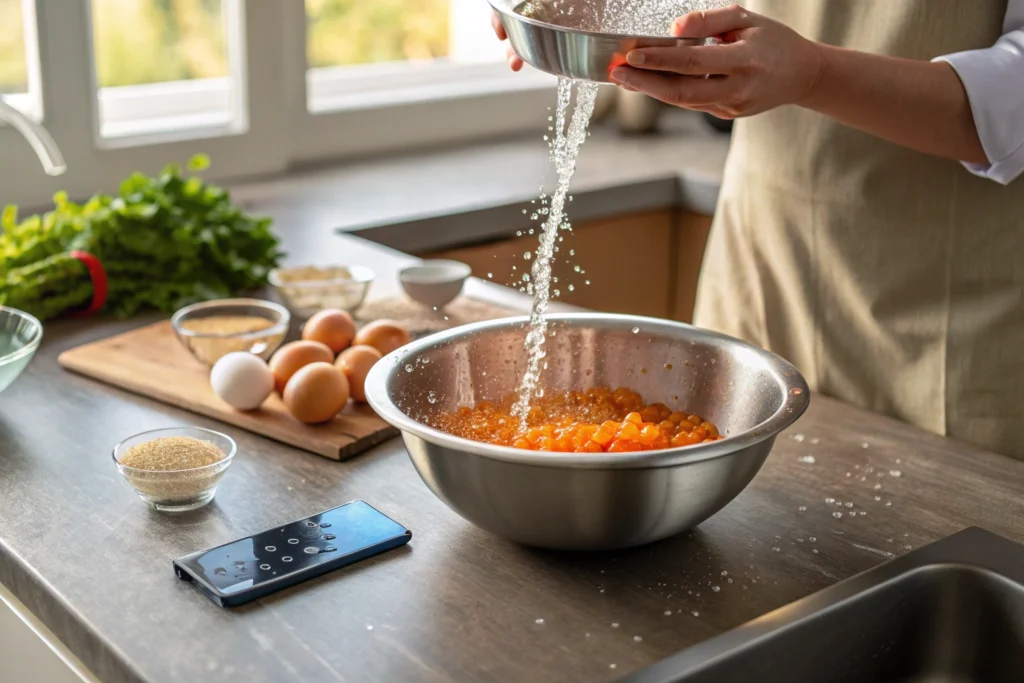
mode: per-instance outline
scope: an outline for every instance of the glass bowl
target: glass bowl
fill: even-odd
[[[334,308],[352,312],[361,306],[375,277],[374,273],[369,267],[355,265],[325,267],[312,266],[272,270],[269,274],[269,282],[279,293],[290,309],[302,318],[307,318],[321,310]]]
[[[290,314],[286,308],[276,303],[257,299],[225,299],[194,304],[181,309],[174,314],[171,320],[173,329],[181,342],[198,361],[211,366],[225,354],[238,351],[251,352],[267,361],[283,342],[289,330]]]
[[[28,365],[40,345],[43,334],[42,324],[35,317],[16,309],[0,306],[0,392],[6,389],[22,372]]]
[[[112,454],[115,465],[125,480],[145,502],[155,509],[166,512],[182,512],[196,509],[209,503],[214,498],[217,487],[237,451],[236,442],[226,435],[207,429],[186,427],[152,430],[135,435],[116,445]],[[202,467],[182,470],[144,470],[124,465],[121,460],[133,446],[153,440],[168,437],[189,437],[211,443],[226,455],[222,460]]]

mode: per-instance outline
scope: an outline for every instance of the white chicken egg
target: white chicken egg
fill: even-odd
[[[225,355],[216,362],[211,371],[210,382],[213,391],[228,404],[239,410],[245,411],[257,409],[267,398],[274,389],[274,378],[266,362],[256,355],[246,352],[234,352]]]

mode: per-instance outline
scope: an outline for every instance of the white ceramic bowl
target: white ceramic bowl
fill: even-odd
[[[406,267],[399,272],[399,280],[407,295],[412,299],[424,305],[439,308],[449,303],[459,295],[467,278],[472,274],[471,266],[458,261],[440,259],[423,261],[418,265]]]

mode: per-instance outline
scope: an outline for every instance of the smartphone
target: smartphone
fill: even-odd
[[[339,507],[229,543],[182,557],[173,562],[175,573],[181,579],[192,583],[219,606],[225,607],[241,605],[309,579],[406,544],[412,539],[410,531],[363,501],[354,501]]]

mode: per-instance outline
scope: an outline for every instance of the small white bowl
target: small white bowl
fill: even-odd
[[[422,261],[420,264],[403,268],[399,273],[399,280],[407,295],[412,299],[424,305],[439,308],[449,303],[459,295],[467,278],[471,276],[472,270],[470,266],[459,261],[438,259]]]

